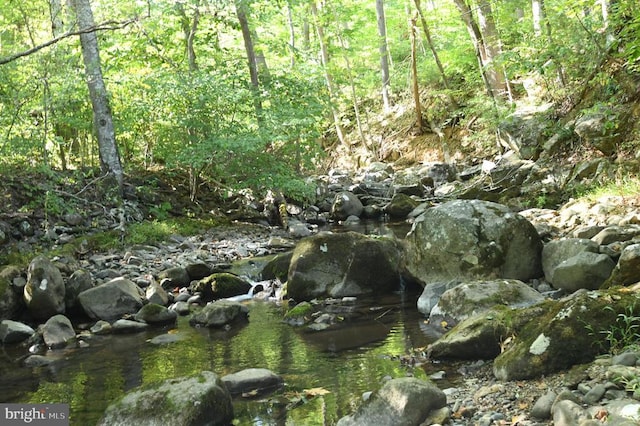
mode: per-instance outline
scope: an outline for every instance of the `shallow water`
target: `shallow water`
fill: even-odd
[[[131,335],[93,336],[87,348],[51,351],[46,355],[56,360],[45,367],[29,368],[21,365],[20,359],[25,353],[25,347],[5,346],[0,354],[0,401],[41,403],[48,402],[70,403],[71,425],[92,425],[98,421],[108,405],[139,385],[208,370],[223,376],[246,368],[267,368],[284,377],[286,386],[276,393],[257,399],[236,398],[233,403],[237,425],[331,425],[344,415],[351,413],[360,402],[362,393],[380,388],[385,377],[424,376],[442,367],[413,368],[404,365],[397,359],[413,349],[423,347],[430,341],[421,328],[423,320],[415,308],[418,294],[399,293],[370,303],[362,311],[369,314],[366,320],[354,320],[336,330],[309,333],[281,322],[284,308],[268,302],[250,302],[250,318],[248,323],[226,331],[190,327],[187,318],[180,318],[175,326],[154,328],[148,331]],[[180,336],[181,341],[160,345],[149,342],[151,338],[168,332]],[[329,392],[312,398],[304,398],[306,389],[320,388]]]

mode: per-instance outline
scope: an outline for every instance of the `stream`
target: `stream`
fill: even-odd
[[[223,375],[249,368],[267,368],[284,377],[285,388],[264,397],[234,399],[235,425],[331,425],[354,410],[360,402],[364,392],[380,388],[385,378],[412,375],[423,378],[444,367],[427,363],[421,367],[411,367],[400,361],[415,348],[423,347],[431,340],[421,328],[424,320],[415,308],[418,294],[400,292],[366,304],[362,309],[372,311],[370,319],[340,325],[339,329],[311,332],[282,323],[283,307],[271,302],[250,301],[250,321],[227,331],[191,327],[187,317],[181,317],[175,325],[152,328],[144,332],[125,335],[87,336],[85,347],[62,350],[51,350],[46,354],[53,362],[45,366],[28,368],[19,363],[26,350],[18,345],[4,345],[0,357],[0,401],[11,403],[25,402],[34,403],[57,402],[70,404],[70,425],[95,425],[109,404],[137,386],[207,370]],[[167,333],[178,336],[180,341],[157,345],[150,342],[153,337]]]

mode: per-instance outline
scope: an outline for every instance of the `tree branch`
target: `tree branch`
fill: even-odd
[[[46,42],[25,51],[20,52],[4,58],[0,58],[0,65],[6,64],[15,60],[32,54],[40,50],[57,43],[63,39],[82,34],[98,31],[121,29],[124,28],[137,20],[136,18],[123,21],[108,21],[80,30],[67,32]]]

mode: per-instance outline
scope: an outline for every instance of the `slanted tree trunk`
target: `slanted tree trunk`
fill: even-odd
[[[335,100],[335,90],[333,80],[330,73],[328,65],[329,65],[329,57],[328,48],[325,42],[324,32],[324,28],[319,19],[318,11],[315,0],[310,1],[311,14],[315,21],[316,30],[318,38],[318,42],[320,47],[321,59],[324,71],[328,93],[331,101]],[[331,108],[335,127],[338,139],[342,144],[346,144],[344,133],[340,120],[339,114],[332,102]]]
[[[390,78],[388,54],[388,48],[386,30],[386,21],[384,9],[384,0],[376,0],[377,23],[379,39],[379,45],[380,63],[382,82],[382,95],[384,112],[388,112],[391,106],[389,94]]]
[[[431,35],[430,31],[425,18],[422,12],[420,0],[414,0],[417,12],[420,18],[424,34],[428,45],[432,53],[433,57],[438,69],[442,79],[445,89],[449,90],[450,88],[448,80],[443,66],[440,60],[434,45]]]
[[[504,67],[496,61],[501,53],[501,42],[493,16],[490,2],[487,0],[478,0],[478,19],[484,45],[485,49],[485,57],[484,66],[488,68],[487,74],[494,96],[499,97],[503,96],[508,90],[508,82],[506,78]]]
[[[185,39],[185,49],[188,60],[189,71],[194,71],[198,69],[194,44],[196,34],[199,22],[200,15],[199,2],[196,2],[193,17],[189,18],[182,3],[177,3],[176,6],[181,18],[181,24]]]
[[[416,22],[415,18],[411,17],[409,8],[407,5],[407,12],[409,16],[409,32],[411,44],[411,59],[412,81],[412,91],[414,99],[416,123],[418,134],[422,134],[424,122],[423,121],[421,104],[418,80],[417,65],[416,29]]]
[[[251,84],[253,92],[254,106],[256,113],[258,122],[261,123],[262,119],[262,104],[259,93],[260,87],[257,62],[252,38],[246,11],[246,5],[244,0],[238,0],[235,3],[237,17],[240,24],[247,56]]]
[[[118,194],[122,197],[124,175],[116,140],[113,120],[107,90],[103,80],[99,51],[96,33],[93,31],[80,34],[81,47],[86,74],[86,78],[92,105],[94,118],[94,125],[97,135],[100,161],[103,172],[113,175],[117,184]],[[94,26],[94,18],[89,0],[73,0],[79,29],[86,29]]]

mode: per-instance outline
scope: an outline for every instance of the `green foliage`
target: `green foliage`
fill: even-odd
[[[596,338],[598,343],[603,345],[610,353],[617,354],[627,350],[636,350],[640,348],[640,316],[636,307],[635,305],[628,306],[625,312],[617,314],[615,322],[607,329],[595,332],[592,327],[587,327],[591,335]],[[603,310],[613,312],[613,308],[607,305]],[[604,342],[603,344],[598,336],[599,335],[604,337]]]

